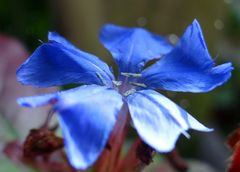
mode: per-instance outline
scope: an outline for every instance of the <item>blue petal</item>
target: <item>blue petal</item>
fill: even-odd
[[[169,52],[173,47],[163,38],[157,35],[151,33],[141,28],[128,28],[116,26],[117,25],[107,24],[101,29],[100,36],[101,41],[104,45],[111,53],[119,67],[121,72],[128,72],[137,73],[141,71],[145,63],[149,60],[159,58],[163,55]]]
[[[192,24],[187,29],[182,37],[174,49],[168,54],[161,59],[156,63],[148,68],[143,72],[143,77],[142,81],[150,88],[157,88],[174,91],[189,92],[206,92],[211,90],[227,81],[231,77],[231,72],[233,68],[231,63],[227,63],[214,67],[214,63],[209,54],[205,43],[199,23],[195,19]]]
[[[64,38],[61,36],[56,32],[49,32],[48,35],[48,40],[50,41],[54,41],[59,43],[70,49],[73,49],[71,50],[75,51],[77,50],[78,52],[78,48],[77,48],[72,44]]]
[[[134,126],[142,139],[149,145],[155,149],[160,152],[167,152],[173,149],[178,138],[181,133],[185,134],[188,138],[187,130],[190,128],[201,131],[213,131],[207,128],[200,123],[185,111],[170,100],[157,92],[152,90],[143,90],[137,92],[133,94],[128,97],[128,103],[129,109],[132,119]]]
[[[65,142],[65,146],[69,161],[75,168],[84,170],[93,164],[98,158],[105,147],[109,136],[116,122],[118,113],[122,105],[122,101],[121,96],[115,91],[106,89],[106,90],[92,94],[89,96],[82,96],[82,94],[78,92],[70,96],[65,94],[59,97],[59,101],[56,107],[56,109],[59,113],[58,117],[63,134]]]
[[[96,93],[104,90],[107,89],[106,87],[94,85],[86,85],[84,86],[83,86],[75,88],[69,90],[56,92],[52,93],[39,95],[24,97],[18,98],[17,101],[19,105],[32,108],[46,105],[50,104],[54,105],[58,100],[58,96],[63,95],[69,96],[69,97],[77,93],[82,95],[83,96],[89,96]]]
[[[44,106],[50,104],[51,104],[51,102],[54,104],[56,100],[57,94],[59,93],[52,93],[48,94],[39,95],[35,96],[23,97],[17,99],[17,103],[22,106],[27,107],[33,108],[34,107]]]
[[[57,33],[53,33],[49,32],[49,43],[44,43],[39,47],[35,51],[25,63],[18,69],[17,73],[17,77],[18,81],[24,84],[31,85],[39,87],[45,87],[62,85],[72,83],[95,84],[112,86],[113,75],[108,67],[105,63],[95,56],[82,51],[76,48],[66,40],[62,37],[60,37]]]

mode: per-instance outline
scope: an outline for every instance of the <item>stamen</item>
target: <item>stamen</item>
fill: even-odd
[[[130,82],[129,82],[131,85],[145,88],[147,87],[144,83]]]
[[[106,81],[99,72],[96,72],[97,77],[99,78],[103,86],[104,84],[106,87],[107,83]]]
[[[114,81],[116,80],[112,81],[114,85],[118,87],[118,86],[122,85],[122,81]]]
[[[39,39],[38,41],[43,44],[45,42]]]
[[[137,73],[129,73],[121,72],[121,75],[128,77],[141,77],[142,75],[143,74]]]
[[[189,139],[190,139],[191,135],[190,137],[189,133],[187,133],[187,132],[183,130],[184,131],[181,131],[184,136]]]
[[[132,89],[128,90],[122,95],[127,96],[134,93],[135,92],[137,91],[135,89]]]

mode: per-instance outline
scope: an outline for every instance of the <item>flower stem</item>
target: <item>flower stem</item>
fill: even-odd
[[[46,119],[44,123],[40,128],[48,128],[48,126],[50,122],[50,121],[52,118],[54,114],[54,112],[51,108],[51,111],[50,109],[47,115]]]
[[[176,149],[175,149],[166,155],[167,159],[172,166],[173,167],[179,172],[186,172],[188,169],[188,165],[180,155]]]
[[[124,104],[118,116],[118,120],[111,134],[106,147],[98,161],[94,167],[94,168],[96,171],[97,172],[115,172],[115,168],[119,160],[121,149],[123,145],[127,132],[127,123],[129,115],[128,114],[128,108],[126,104]]]

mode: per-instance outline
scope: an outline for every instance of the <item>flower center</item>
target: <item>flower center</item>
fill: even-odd
[[[138,81],[141,76],[142,78],[142,74],[138,73],[131,73],[121,72],[120,76],[119,77],[119,81],[112,81],[115,88],[121,95],[126,96],[127,96],[142,88],[146,88],[146,85],[143,83],[139,83]]]

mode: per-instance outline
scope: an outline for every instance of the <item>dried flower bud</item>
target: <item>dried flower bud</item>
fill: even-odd
[[[153,149],[142,141],[141,140],[140,145],[139,143],[136,149],[136,155],[142,163],[143,163],[147,165],[148,165],[153,161],[152,159],[155,153],[154,149]]]
[[[25,157],[31,157],[51,154],[53,152],[59,149],[63,148],[64,144],[63,143],[63,139],[59,137],[58,137],[51,131],[45,128],[40,128],[42,129],[32,129],[26,139],[23,146],[23,152]]]

